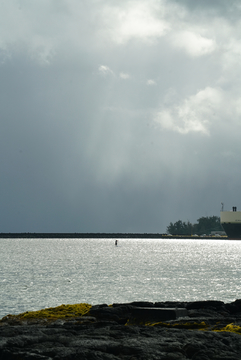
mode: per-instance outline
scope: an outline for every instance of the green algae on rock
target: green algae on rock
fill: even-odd
[[[119,304],[108,305],[104,304],[92,306],[88,304],[64,305],[52,308],[29,312],[17,315],[10,315],[0,320],[0,360],[19,359],[50,359],[73,360],[80,359],[84,360],[95,359],[105,360],[110,359],[137,359],[141,360],[152,359],[173,359],[184,360],[189,359],[202,360],[225,359],[240,360],[241,338],[241,302],[237,301],[219,306],[219,303],[204,302],[194,303],[182,303],[181,307],[187,308],[187,316],[158,322],[158,318],[152,322],[147,322],[144,315],[142,324],[140,315],[136,324],[134,316],[137,303]],[[156,308],[169,309],[170,305],[175,308],[180,307],[180,303],[166,303],[150,304],[150,309]],[[138,307],[146,308],[147,304],[138,302]]]
[[[88,313],[92,306],[89,304],[85,303],[81,303],[79,304],[67,305],[63,304],[59,306],[55,307],[48,308],[36,311],[29,311],[16,315],[8,315],[4,317],[0,320],[0,322],[3,322],[7,320],[15,320],[22,321],[26,320],[43,319],[49,320],[66,319],[74,317],[81,317],[88,314]]]
[[[211,329],[214,331],[217,332],[230,332],[235,333],[241,335],[241,326],[237,325],[233,324],[235,323],[231,323],[227,325],[224,327]]]
[[[241,335],[241,328],[240,323],[230,322],[235,319],[224,318],[222,314],[220,318],[212,319],[209,317],[196,319],[188,318],[167,321],[146,321],[146,319],[135,319],[133,316],[133,311],[138,308],[135,303],[125,304],[106,305],[106,304],[92,306],[92,305],[85,303],[78,303],[80,304],[65,305],[65,304],[55,307],[47,308],[36,311],[29,311],[16,315],[7,315],[0,320],[0,324],[8,323],[13,324],[28,322],[33,323],[51,322],[59,319],[65,321],[69,321],[73,319],[77,320],[84,316],[83,320],[92,322],[102,320],[115,321],[119,323],[130,327],[133,326],[160,327],[172,329],[177,329],[222,332],[231,332]],[[152,310],[157,310],[158,308],[149,307]],[[143,309],[147,309],[144,306]]]
[[[191,329],[200,330],[205,330],[210,326],[203,321],[199,322],[188,322],[166,323],[162,322],[152,323],[146,323],[143,325],[148,326],[158,326],[170,328],[182,329],[186,329],[193,330]]]

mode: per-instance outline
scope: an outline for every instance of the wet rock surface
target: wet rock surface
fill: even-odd
[[[30,319],[26,321],[22,321],[6,316],[0,323],[0,360],[40,359],[71,360],[83,359],[94,360],[124,359],[128,360],[145,359],[182,360],[186,359],[201,360],[241,360],[241,301],[237,300],[229,304],[218,301],[182,302],[165,302],[160,303],[138,302],[126,304],[115,304],[111,307],[104,304],[93,306],[87,316],[72,318],[68,320],[60,319],[53,321]],[[134,309],[139,307],[154,309],[159,308],[186,309],[187,316],[163,322],[153,322],[142,324],[141,319],[133,317]]]

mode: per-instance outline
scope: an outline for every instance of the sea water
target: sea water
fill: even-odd
[[[10,313],[13,314],[66,304],[71,304],[85,302],[92,304],[110,303],[121,303],[135,301],[190,301],[214,299],[229,302],[241,297],[240,283],[241,275],[241,241],[216,240],[144,239],[118,239],[118,246],[115,246],[115,239],[0,239],[0,318]]]

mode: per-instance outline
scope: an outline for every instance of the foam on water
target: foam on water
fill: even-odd
[[[66,304],[85,302],[92,304],[105,303],[139,301],[187,301],[215,299],[230,302],[241,297],[240,290],[241,264],[241,242],[224,240],[198,240],[120,239],[116,247],[114,239],[0,239],[1,250],[0,257],[0,318],[9,313],[16,314],[21,312]]]

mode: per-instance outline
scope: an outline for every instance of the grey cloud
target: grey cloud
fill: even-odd
[[[235,0],[230,1],[228,2],[224,0],[204,0],[201,2],[189,0],[175,0],[173,1],[180,5],[181,4],[185,5],[187,8],[192,9],[201,9],[205,10],[210,9],[217,11],[215,12],[219,12],[226,14],[237,6],[239,2]]]
[[[240,180],[240,92],[237,79],[240,73],[239,48],[230,45],[236,42],[236,23],[229,30],[229,45],[224,49],[220,44],[228,39],[226,35],[214,27],[204,4],[202,10],[205,21],[205,31],[217,36],[217,47],[211,52],[195,57],[172,44],[170,35],[178,34],[174,20],[167,14],[164,18],[171,26],[170,34],[159,36],[152,36],[153,41],[147,41],[127,33],[128,41],[117,43],[107,34],[101,12],[102,6],[113,6],[111,2],[68,2],[62,1],[58,8],[40,4],[22,7],[22,18],[30,20],[32,13],[36,22],[34,27],[31,21],[27,26],[29,38],[23,30],[23,37],[0,38],[5,55],[0,66],[0,153],[1,231],[115,232],[164,232],[170,221],[183,220],[195,221],[200,216],[218,215],[221,201],[228,207],[241,205],[237,198]],[[173,124],[185,128],[194,119],[207,120],[209,136],[201,131],[181,133],[163,126],[163,109],[171,113]],[[187,29],[196,34],[191,13],[187,12],[185,18]],[[210,99],[212,94],[217,92],[222,94],[220,102],[214,104]],[[47,22],[38,21],[39,6],[41,8],[40,17],[45,13]],[[191,4],[178,2],[190,10]],[[155,81],[155,86],[147,86],[149,80]],[[56,15],[55,21],[51,26],[52,15]],[[120,6],[129,6],[130,2],[124,2]],[[160,117],[159,122],[155,121],[157,113]],[[214,13],[220,15],[221,7]],[[204,91],[211,88],[213,93]]]

